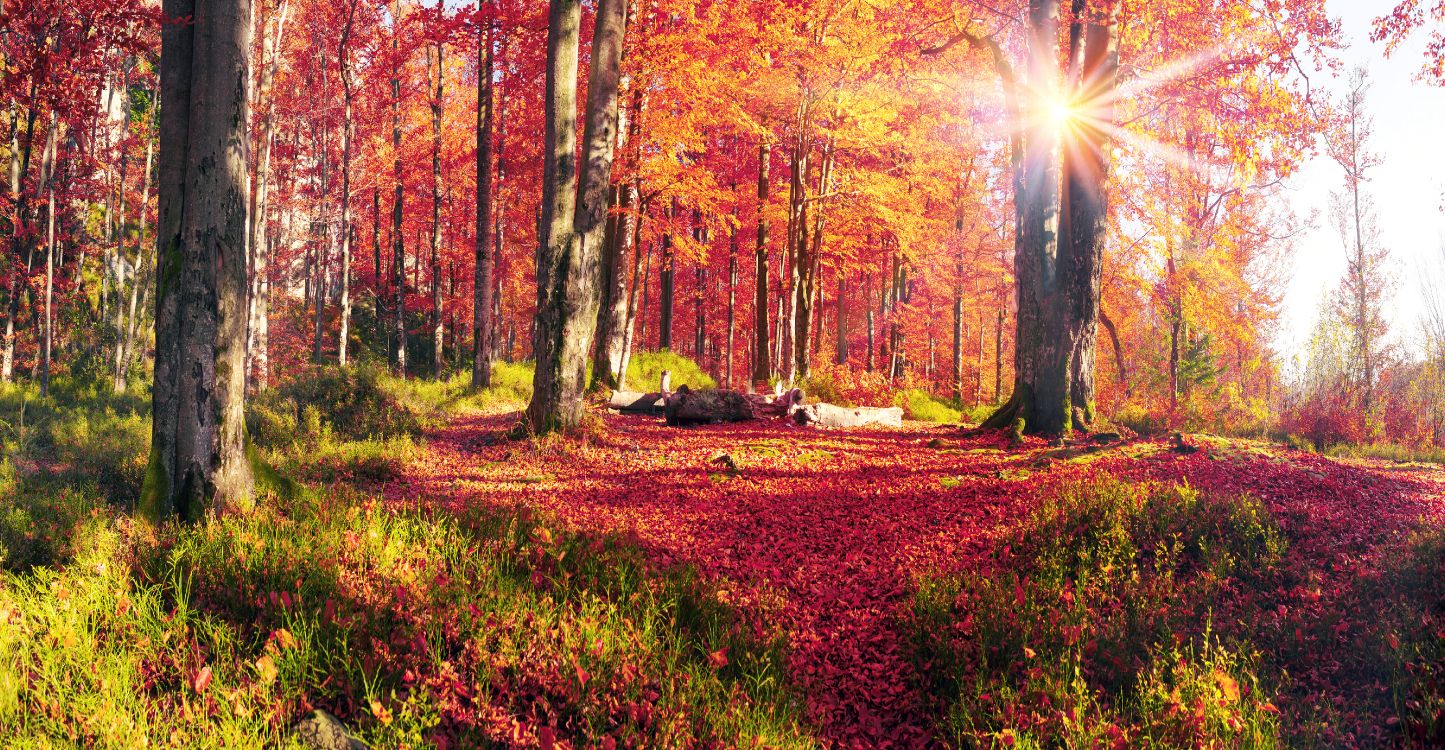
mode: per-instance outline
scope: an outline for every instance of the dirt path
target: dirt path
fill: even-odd
[[[1186,477],[1197,487],[1253,490],[1270,503],[1288,505],[1287,522],[1313,523],[1314,555],[1358,554],[1429,513],[1439,516],[1440,471],[1395,472],[1381,466],[1344,466],[1310,455],[1286,460],[1251,451],[1211,450],[1179,457],[1154,444],[1137,444],[1090,461],[1040,461],[1042,447],[1007,453],[995,436],[960,439],[940,428],[913,426],[902,431],[820,431],[762,422],[688,430],[673,429],[647,418],[607,417],[608,436],[592,448],[551,454],[499,438],[516,416],[464,416],[430,437],[425,456],[386,491],[393,497],[422,497],[434,502],[535,507],[578,529],[632,533],[657,564],[687,563],[737,586],[729,592],[745,607],[765,607],[781,598],[792,678],[808,700],[808,716],[828,742],[847,747],[918,747],[933,744],[920,697],[908,682],[906,656],[895,626],[900,606],[916,573],[971,565],[999,531],[1017,521],[1037,492],[1059,481],[1107,471],[1146,478]],[[712,460],[727,453],[741,467],[734,476]]]

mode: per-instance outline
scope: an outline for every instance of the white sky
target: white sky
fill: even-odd
[[[1312,79],[1334,93],[1342,89],[1347,69],[1364,64],[1373,84],[1366,103],[1374,121],[1372,150],[1383,157],[1383,164],[1374,170],[1368,189],[1374,196],[1381,237],[1391,256],[1396,285],[1387,314],[1391,323],[1392,339],[1403,346],[1403,354],[1414,358],[1423,303],[1419,280],[1423,270],[1438,260],[1445,231],[1445,137],[1445,89],[1414,80],[1421,63],[1427,33],[1420,31],[1386,60],[1381,45],[1368,40],[1373,19],[1394,7],[1394,0],[1327,0],[1331,15],[1340,19],[1348,47],[1340,54],[1346,65],[1339,78],[1312,75]],[[1338,282],[1345,268],[1344,248],[1328,216],[1328,192],[1341,186],[1342,171],[1322,154],[1311,161],[1291,181],[1291,201],[1297,215],[1304,219],[1317,209],[1315,228],[1297,240],[1276,345],[1286,361],[1303,349],[1314,326],[1321,300]]]

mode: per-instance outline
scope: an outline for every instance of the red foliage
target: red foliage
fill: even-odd
[[[680,432],[644,418],[608,418],[609,434],[603,444],[552,452],[492,439],[507,426],[498,417],[472,417],[435,436],[425,459],[386,493],[397,501],[465,508],[472,506],[538,508],[579,530],[619,532],[634,538],[656,566],[690,563],[726,591],[729,602],[755,614],[782,598],[783,616],[773,616],[788,640],[790,677],[807,700],[808,717],[829,740],[842,746],[911,747],[932,742],[929,718],[917,688],[911,682],[898,619],[915,575],[976,566],[993,539],[1024,517],[1036,498],[1063,483],[1105,473],[1136,479],[1181,480],[1209,492],[1251,492],[1277,516],[1291,541],[1288,563],[1301,571],[1298,582],[1276,592],[1240,593],[1214,621],[1268,612],[1254,627],[1297,635],[1312,657],[1279,704],[1286,716],[1321,699],[1348,706],[1357,688],[1340,677],[1352,659],[1347,638],[1364,626],[1365,612],[1342,611],[1349,581],[1374,564],[1380,548],[1423,516],[1442,517],[1441,503],[1433,487],[1416,475],[1343,465],[1306,453],[1277,456],[1210,447],[1182,456],[1152,442],[1088,463],[1044,458],[1038,440],[1010,453],[1001,434],[970,437],[939,449],[938,430],[826,432],[755,423]],[[740,467],[736,475],[716,475],[710,462],[721,453],[730,454]],[[1357,716],[1359,725],[1379,739],[1387,730],[1383,717]],[[728,654],[711,654],[720,666]]]

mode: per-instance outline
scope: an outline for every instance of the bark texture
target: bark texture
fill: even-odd
[[[579,182],[575,137],[579,24],[581,13],[579,0],[553,0],[549,18],[543,211],[537,263],[538,310],[534,341],[536,360],[533,395],[527,409],[529,423],[536,433],[573,428],[581,421],[588,351],[593,342],[600,298],[602,247],[608,204],[608,190],[616,137],[616,116],[625,13],[623,0],[602,0],[598,3],[588,87],[581,174]]]
[[[160,255],[157,285],[157,345],[152,446],[140,503],[141,513],[154,521],[176,516],[193,521],[212,509],[249,506],[254,484],[243,446],[247,280],[246,276],[247,120],[251,8],[249,0],[166,0],[163,11],[170,17],[194,16],[193,24],[166,24],[162,33],[160,152]]]
[[[986,427],[1006,428],[1021,419],[1027,433],[1053,435],[1089,428],[1094,420],[1094,369],[1098,324],[1098,305],[1106,211],[1104,187],[1108,169],[1108,136],[1102,126],[1113,121],[1111,97],[1117,75],[1117,8],[1103,15],[1078,8],[1067,36],[1065,90],[1082,114],[1060,129],[1054,119],[1043,114],[1060,79],[1058,48],[1058,0],[1030,0],[1029,13],[1031,30],[1028,63],[1031,101],[1015,113],[1026,126],[1012,145],[1017,209],[1015,260],[1018,302],[1014,392],[1010,400],[985,422]],[[1008,83],[1013,77],[998,63]]]

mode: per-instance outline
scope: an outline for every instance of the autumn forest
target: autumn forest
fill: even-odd
[[[1431,747],[1445,738],[1445,202],[1431,159],[1437,137],[1404,128],[1445,113],[1445,0],[901,0],[0,0],[0,726],[5,747],[565,748],[892,747]]]

